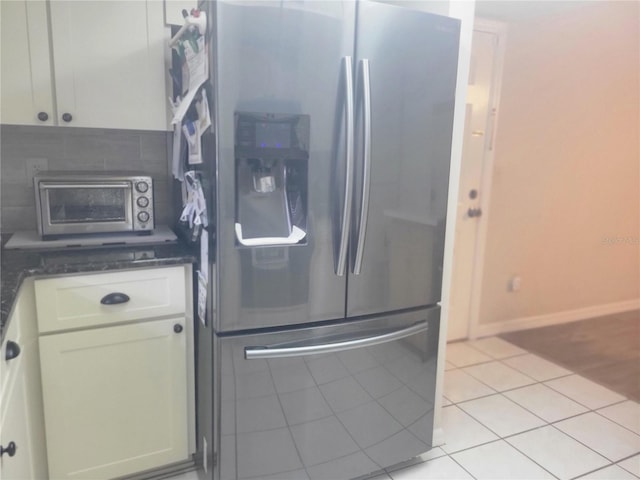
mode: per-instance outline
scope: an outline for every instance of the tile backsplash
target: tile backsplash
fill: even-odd
[[[34,127],[1,125],[0,130],[0,232],[6,233],[22,230],[35,230],[36,222],[33,183],[33,165],[46,165],[48,170],[91,171],[120,170],[145,172],[154,178],[156,224],[169,224],[172,218],[168,170],[168,154],[171,150],[171,136],[165,131],[146,131],[72,128],[66,127]]]

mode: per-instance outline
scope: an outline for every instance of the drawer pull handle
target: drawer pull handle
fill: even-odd
[[[8,341],[6,346],[5,355],[5,360],[8,361],[14,359],[19,356],[21,350],[19,346],[16,342],[10,341]]]
[[[101,299],[100,303],[104,305],[114,305],[126,303],[130,300],[129,296],[123,293],[118,292],[114,292],[105,296]]]
[[[16,443],[12,441],[6,446],[8,447],[2,447],[4,446],[0,445],[0,457],[4,455],[6,453],[9,457],[13,457],[15,455],[17,448]]]

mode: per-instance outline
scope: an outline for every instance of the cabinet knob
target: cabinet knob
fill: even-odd
[[[68,123],[72,121],[73,118],[71,114],[69,113],[63,113],[62,118],[63,121]]]
[[[49,119],[49,115],[45,112],[40,112],[37,114],[37,118],[41,121],[44,122],[48,120]]]
[[[173,329],[175,333],[181,333],[183,330],[183,326],[180,324],[175,324],[173,328]]]
[[[114,292],[104,296],[101,300],[100,303],[104,305],[113,305],[126,303],[130,300],[129,296],[123,293],[119,292]]]
[[[16,342],[11,341],[7,341],[7,343],[5,351],[5,360],[8,361],[14,359],[19,356],[21,350],[19,346]]]
[[[9,457],[13,457],[15,455],[17,448],[16,443],[12,441],[6,446],[8,447],[2,447],[4,446],[0,445],[0,457],[4,455],[6,453]]]

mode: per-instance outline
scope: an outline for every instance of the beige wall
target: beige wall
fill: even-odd
[[[546,16],[540,3],[534,15],[527,16],[521,7],[517,18],[509,21],[499,121],[496,136],[492,185],[481,293],[479,324],[508,321],[633,300],[640,298],[640,162],[639,158],[640,112],[640,71],[639,3],[619,2],[570,3]],[[522,277],[522,289],[516,293],[508,292],[508,281],[514,274]]]

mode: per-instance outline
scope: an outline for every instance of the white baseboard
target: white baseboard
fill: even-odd
[[[476,325],[473,337],[476,338],[495,335],[515,331],[554,325],[602,316],[640,309],[640,298],[631,300],[589,307],[567,311],[563,311],[549,314],[539,315],[492,323]]]

